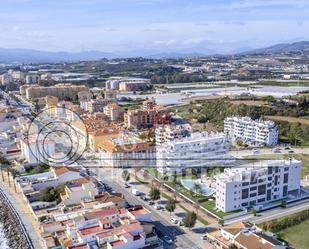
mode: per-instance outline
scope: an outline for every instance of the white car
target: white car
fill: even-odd
[[[163,237],[163,240],[168,244],[172,244],[173,242],[173,241],[170,237],[166,235],[166,236]]]
[[[199,237],[203,240],[207,240],[207,234],[204,234]]]
[[[177,218],[173,218],[173,217],[169,220],[174,224],[178,224],[179,220]]]
[[[162,206],[161,206],[157,204],[155,206],[154,204],[154,209],[158,210],[162,209]]]

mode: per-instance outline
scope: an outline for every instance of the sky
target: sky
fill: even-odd
[[[0,48],[24,48],[51,51],[68,51],[73,52],[91,50],[97,50],[108,52],[160,51],[205,52],[209,51],[224,52],[231,52],[267,46],[280,43],[309,40],[309,0],[60,0],[0,0]]]

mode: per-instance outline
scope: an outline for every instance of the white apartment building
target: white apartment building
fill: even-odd
[[[182,124],[180,125],[161,125],[156,128],[155,132],[156,144],[157,146],[169,141],[172,141],[176,139],[179,139],[190,136],[192,132],[192,129],[190,125],[188,124]]]
[[[156,148],[157,161],[157,168],[161,173],[165,173],[180,172],[185,169],[195,167],[201,168],[216,164],[221,164],[225,163],[228,158],[229,146],[228,142],[227,135],[223,133],[217,133],[198,132],[190,134],[190,136],[166,142],[162,144]]]
[[[100,155],[103,165],[107,167],[124,167],[122,168],[131,167],[144,167],[151,166],[155,165],[155,161],[156,151],[155,147],[149,143],[145,142],[138,138],[131,136],[126,136],[121,134],[110,136],[110,137],[101,142],[99,150]]]
[[[2,74],[0,78],[1,80],[1,84],[3,85],[7,85],[13,82],[13,78],[11,74],[5,73],[6,74]]]
[[[51,155],[55,153],[55,142],[51,140],[47,139],[43,140],[39,138],[36,139],[35,137],[31,137],[28,139],[24,139],[20,141],[22,154],[26,160],[28,164],[35,164],[48,161]]]
[[[300,189],[300,185],[302,162],[294,159],[289,159],[287,160],[281,160],[263,161],[237,168],[231,168],[225,169],[223,173],[215,176],[216,184],[216,208],[224,212],[228,212],[253,207],[257,210],[261,210],[266,205],[273,201],[287,198],[291,194],[297,194]]]
[[[275,123],[273,121],[253,120],[249,117],[227,117],[224,121],[224,132],[228,134],[233,141],[240,140],[247,144],[253,144],[260,145],[273,146],[278,143],[278,130]]]

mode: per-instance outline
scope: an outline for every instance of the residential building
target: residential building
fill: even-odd
[[[93,99],[85,101],[80,102],[81,108],[91,113],[99,112],[103,112],[104,108],[105,107],[109,104],[111,104],[115,102],[117,100],[112,99],[98,98],[94,99]]]
[[[162,106],[156,104],[154,99],[144,101],[143,106],[142,108],[134,110],[130,110],[128,111],[124,114],[124,118],[125,126],[128,128],[139,129],[144,128],[148,128],[162,124],[170,124],[171,122],[171,118],[170,114],[167,109]]]
[[[61,100],[72,99],[70,100],[78,99],[78,93],[82,91],[89,91],[87,87],[83,85],[61,84],[57,84],[53,86],[26,85],[28,86],[26,86],[21,88],[21,94],[25,94],[26,99],[31,100],[33,100],[43,98],[47,96],[48,95],[52,96],[57,97]]]
[[[275,123],[272,121],[257,120],[253,120],[249,117],[227,117],[224,121],[224,132],[228,133],[233,142],[234,141],[240,140],[247,144],[264,145],[268,146],[272,146],[277,145],[278,141],[278,130]]]
[[[13,71],[12,74],[12,76],[15,81],[19,81],[22,82],[25,80],[25,76],[24,72],[20,71]]]
[[[149,79],[136,78],[128,77],[111,77],[106,83],[106,89],[109,90],[131,91],[139,91],[146,90],[151,88],[151,84]]]
[[[85,114],[81,116],[82,121],[80,120],[72,122],[71,125],[73,129],[72,130],[71,138],[76,142],[80,144],[87,145],[90,150],[97,152],[99,148],[100,142],[105,140],[110,136],[117,134],[124,129],[119,125],[111,124],[107,116],[103,113],[95,113],[93,114]]]
[[[55,143],[53,140],[47,139],[43,139],[39,137],[30,136],[30,137],[21,140],[20,142],[22,155],[29,164],[35,164],[43,162],[48,162],[49,159],[51,155],[55,153]]]
[[[207,240],[213,244],[217,248],[229,249],[233,244],[236,248],[249,249],[285,249],[287,248],[282,241],[278,240],[276,235],[269,232],[266,232],[250,223],[237,222],[214,231],[207,233]]]
[[[102,159],[104,166],[111,167],[141,167],[150,166],[154,165],[156,153],[155,146],[143,141],[142,140],[131,135],[122,134],[118,134],[101,141],[99,149],[100,155]]]
[[[115,103],[111,104],[106,105],[103,109],[104,113],[104,114],[108,116],[111,121],[123,121],[124,117],[124,109],[117,104]]]
[[[5,73],[6,74],[2,74],[1,77],[1,84],[3,85],[7,85],[13,82],[13,78],[11,74]]]
[[[223,173],[215,176],[216,184],[215,183],[216,193],[216,208],[224,212],[229,212],[253,207],[257,210],[261,210],[271,202],[288,198],[288,196],[293,194],[297,196],[300,190],[300,185],[302,162],[294,159],[289,159],[287,160],[281,160],[263,161],[252,164],[246,165],[236,168],[226,168]]]
[[[163,144],[163,143],[190,136],[192,132],[192,129],[190,125],[188,124],[181,124],[179,125],[160,125],[156,128],[155,132],[156,144],[157,146]]]
[[[200,168],[220,163],[225,163],[230,157],[228,156],[229,148],[228,140],[226,134],[220,133],[194,132],[189,136],[165,142],[158,146],[156,150],[157,160],[157,168],[161,173],[165,173],[180,172],[187,168],[191,168],[195,167]]]
[[[82,178],[80,172],[80,168],[70,167],[54,167],[49,170],[51,171],[41,173],[22,176],[17,177],[15,181],[17,186],[23,193],[27,193],[36,191],[50,187],[54,187],[58,186],[63,183],[74,181]]]
[[[35,74],[27,74],[25,80],[26,80],[26,84],[37,84],[39,79],[39,76]]]
[[[83,199],[88,199],[93,200],[98,193],[98,190],[93,182],[82,177],[81,181],[77,180],[72,184],[66,185],[65,189],[65,193],[60,195],[62,201],[65,206],[70,206],[80,204]]]

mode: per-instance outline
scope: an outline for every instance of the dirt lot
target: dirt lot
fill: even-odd
[[[284,116],[266,116],[266,118],[279,121],[285,121],[293,123],[293,122],[297,122],[303,124],[309,125],[309,119],[303,118],[292,117]]]
[[[267,102],[263,101],[255,100],[257,101],[253,100],[231,100],[231,103],[235,104],[233,105],[238,105],[243,104],[251,106],[268,106],[269,104]]]

